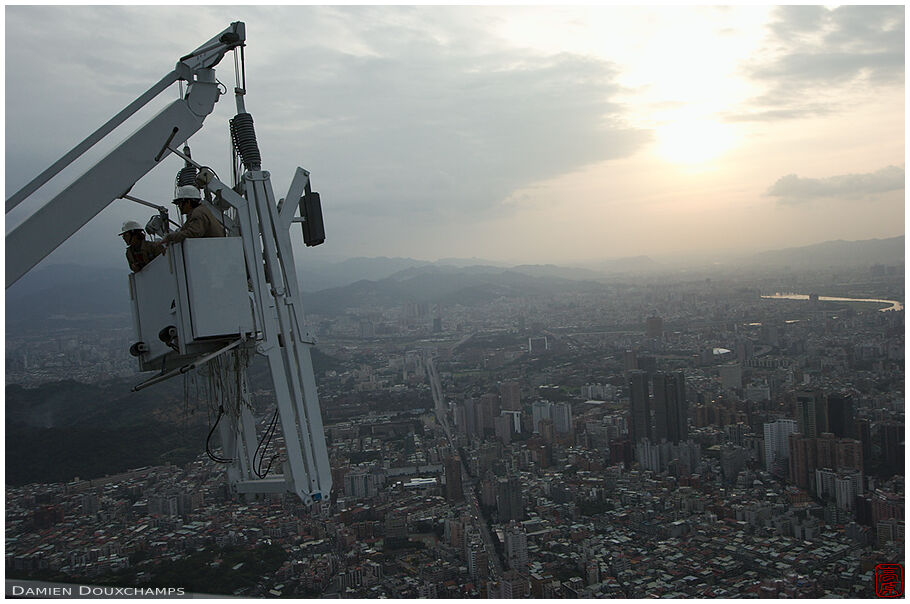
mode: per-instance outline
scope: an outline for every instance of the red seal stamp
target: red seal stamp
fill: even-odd
[[[898,598],[904,596],[904,585],[903,568],[901,564],[893,563],[884,563],[876,565],[874,569],[875,581],[875,596],[882,598]]]

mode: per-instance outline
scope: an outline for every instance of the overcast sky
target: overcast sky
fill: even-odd
[[[5,10],[6,58],[6,196],[13,193],[171,70],[177,59],[237,20],[246,22],[247,110],[254,116],[263,162],[282,197],[298,164],[312,172],[314,188],[322,194],[328,242],[300,254],[326,260],[355,256],[468,257],[518,263],[569,263],[636,255],[659,257],[697,252],[755,251],[827,241],[891,237],[904,234],[904,14],[904,6],[671,8],[575,7],[145,7],[7,6]],[[147,208],[117,200],[49,258],[48,262],[122,260],[122,243],[116,235],[123,219],[148,220]],[[190,139],[194,158],[229,175],[228,119],[236,112],[233,95],[223,96],[201,132]],[[133,195],[160,203],[170,201],[180,160],[172,157],[134,186]],[[99,157],[97,153],[64,174],[7,217],[6,232]],[[175,84],[156,104],[115,133],[121,139],[179,93]],[[230,91],[236,81],[231,54],[216,69]]]

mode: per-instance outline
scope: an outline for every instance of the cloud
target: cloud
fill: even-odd
[[[904,189],[905,170],[896,166],[888,166],[875,172],[866,174],[851,174],[839,175],[826,178],[802,178],[793,173],[780,178],[767,190],[766,195],[779,198],[780,203],[787,205],[797,205],[821,198],[851,200],[865,199],[876,194]]]
[[[247,23],[245,108],[254,116],[264,166],[272,173],[276,196],[282,196],[296,165],[309,169],[335,233],[366,224],[370,231],[407,239],[417,226],[448,225],[467,240],[478,222],[519,209],[505,202],[513,192],[595,163],[630,156],[649,141],[650,132],[625,126],[625,108],[614,100],[621,94],[618,68],[608,61],[574,54],[551,54],[514,46],[495,35],[498,15],[481,7],[197,7],[189,20],[181,7],[17,7],[7,9],[7,195],[11,194],[172,69],[176,59],[238,19]],[[191,140],[193,158],[213,166],[225,179],[229,173],[226,122],[235,109],[231,94],[222,98],[201,132]],[[157,202],[168,199],[179,161],[168,157],[166,164],[140,181],[133,194]],[[95,246],[99,224],[110,231],[138,209],[118,201],[74,237],[82,247]],[[216,70],[229,91],[234,87],[233,57],[228,56]],[[169,102],[177,97],[176,87],[159,97]]]
[[[830,9],[820,6],[787,6],[776,9],[776,19],[768,26],[769,34],[765,54],[745,67],[746,76],[767,86],[767,93],[750,101],[751,108],[743,112],[743,120],[784,119],[825,114],[843,105],[843,91],[852,86],[874,87],[903,86],[905,61],[904,44],[905,19],[903,6],[846,6]]]
[[[358,34],[370,50],[358,55],[323,46],[286,47],[277,62],[288,63],[302,56],[317,68],[291,81],[281,77],[261,84],[258,95],[269,100],[273,134],[287,147],[295,138],[304,153],[314,158],[313,171],[339,185],[334,192],[344,210],[377,214],[406,211],[410,218],[438,219],[476,212],[487,214],[504,210],[503,201],[513,192],[531,184],[580,169],[592,163],[629,156],[649,140],[648,132],[623,126],[623,108],[612,100],[620,91],[617,69],[608,62],[570,54],[538,56],[493,45],[486,39],[479,45],[450,32],[447,38],[423,26],[411,26],[405,17],[413,18],[410,11],[377,14],[368,31]]]

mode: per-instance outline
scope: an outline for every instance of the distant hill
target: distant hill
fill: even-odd
[[[297,263],[297,269],[301,291],[317,291],[330,288],[343,286],[363,280],[378,280],[386,278],[395,273],[412,267],[428,265],[430,262],[406,258],[393,258],[383,257],[371,258],[357,257],[338,262],[321,264],[307,262],[305,259]]]
[[[607,260],[568,267],[549,264],[527,265],[504,268],[502,264],[475,258],[461,259],[452,258],[431,262],[409,258],[353,258],[338,262],[311,263],[304,259],[297,263],[305,309],[321,313],[337,313],[340,308],[398,304],[406,300],[437,303],[477,304],[500,297],[513,297],[570,288],[589,288],[606,279],[639,275],[660,277],[662,271],[678,271],[683,264],[659,263],[646,255]],[[71,325],[74,319],[129,321],[130,310],[126,268],[96,268],[71,264],[46,266],[28,274],[6,292],[6,321],[9,332],[63,316]],[[895,238],[858,241],[833,241],[807,246],[768,251],[731,260],[728,256],[726,264],[760,267],[817,268],[900,264],[904,262],[904,235]]]
[[[447,258],[432,262],[410,258],[392,257],[379,257],[373,258],[357,257],[338,262],[326,263],[315,263],[302,259],[297,265],[300,286],[302,291],[314,291],[345,286],[363,280],[375,281],[384,279],[394,274],[409,269],[427,266],[450,267],[460,268],[479,265],[502,266],[501,264],[476,258],[467,259]]]
[[[175,380],[135,393],[129,391],[135,380],[121,379],[97,384],[83,384],[72,381],[55,382],[28,389],[8,384],[5,394],[6,483],[12,485],[68,481],[75,477],[92,478],[123,471],[129,468],[165,463],[184,463],[194,458],[203,450],[207,429],[205,408],[187,407],[181,402],[182,380]]]
[[[456,269],[448,267],[428,266],[406,270],[379,281],[362,281],[343,287],[304,294],[304,305],[308,311],[323,314],[341,314],[348,308],[366,308],[397,305],[407,301],[423,303],[472,306],[490,302],[498,298],[513,298],[568,291],[604,291],[607,286],[591,281],[581,281],[551,277],[532,276],[516,270],[504,270],[491,267],[471,267]]]
[[[635,272],[650,272],[663,270],[667,267],[647,256],[624,257],[605,260],[596,262],[586,263],[583,266],[588,269],[597,272],[605,274],[621,274]]]
[[[27,324],[59,315],[75,316],[80,315],[102,316],[107,315],[130,315],[128,280],[128,269],[124,263],[123,269],[90,267],[73,264],[52,265],[28,273],[6,291],[6,321],[8,327],[23,323]]]
[[[119,472],[131,468],[168,462],[182,464],[204,452],[206,438],[214,415],[196,389],[191,387],[188,399],[184,400],[184,378],[178,377],[132,393],[130,388],[142,378],[136,376],[88,384],[71,381],[49,382],[31,389],[8,383],[5,390],[6,482],[13,485],[41,482],[70,481],[76,476],[88,479]],[[268,366],[263,357],[255,357],[249,371],[251,390],[272,390]],[[312,355],[317,382],[325,370],[341,368],[338,361],[314,348]],[[259,417],[275,408],[270,398],[253,398]],[[215,447],[221,439],[214,437]]]
[[[878,264],[895,266],[904,262],[905,248],[905,236],[892,237],[894,238],[853,241],[837,240],[806,246],[767,251],[757,254],[745,260],[750,264],[816,268],[855,266],[869,266]]]

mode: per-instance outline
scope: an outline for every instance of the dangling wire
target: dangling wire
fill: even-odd
[[[249,364],[250,352],[245,349],[236,349],[228,355],[219,356],[197,369],[197,374],[205,377],[207,405],[210,428],[205,443],[205,450],[208,457],[217,463],[233,463],[233,459],[215,453],[212,449],[212,438],[218,426],[226,414],[232,421],[231,429],[235,429],[239,423],[242,413],[242,404],[252,408],[246,396],[248,390],[246,370]],[[267,447],[277,425],[277,415],[275,416],[256,452],[263,446]],[[272,458],[263,472],[264,460],[260,459],[258,468],[254,471],[263,476],[268,473],[274,458]]]
[[[218,463],[232,463],[233,459],[226,458],[219,456],[212,452],[210,445],[211,438],[220,421],[224,414],[223,406],[220,406],[218,417],[214,424],[211,428],[206,439],[205,450],[209,458]]]
[[[267,465],[263,471],[263,468],[266,452],[277,427],[279,411],[276,407],[275,412],[254,453],[253,462],[255,465],[254,472],[258,478],[262,479],[266,477],[273,463],[279,456],[277,453],[273,454],[269,460]],[[258,464],[256,460],[258,456]]]
[[[206,396],[208,404],[208,422],[211,426],[205,441],[205,451],[208,457],[217,463],[233,463],[232,459],[218,455],[212,451],[211,444],[212,437],[224,414],[223,399],[224,390],[221,378],[222,370],[220,358],[214,358],[209,365],[200,367],[197,372],[206,378]],[[217,408],[217,415],[213,424],[212,417]]]

